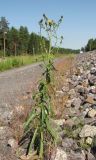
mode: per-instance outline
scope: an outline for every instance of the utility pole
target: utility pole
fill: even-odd
[[[4,32],[4,38],[3,36],[4,40],[4,58],[5,56],[6,44],[6,36],[7,32]]]

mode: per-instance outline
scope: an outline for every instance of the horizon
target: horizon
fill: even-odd
[[[96,30],[95,32],[96,25],[95,18],[96,12],[95,8],[96,4],[96,1],[94,0],[93,1],[87,0],[84,1],[82,0],[78,2],[75,0],[71,1],[67,0],[68,1],[62,0],[57,1],[53,0],[51,3],[51,0],[43,0],[38,2],[38,0],[33,1],[29,0],[28,1],[24,0],[18,1],[20,0],[14,0],[14,2],[11,0],[7,2],[5,1],[7,0],[0,0],[1,4],[0,13],[0,17],[5,17],[8,21],[10,23],[9,27],[15,26],[17,29],[21,26],[26,26],[28,29],[30,33],[34,32],[38,34],[39,30],[38,20],[39,21],[42,17],[44,13],[49,17],[47,18],[52,19],[56,21],[61,17],[59,16],[63,16],[64,18],[63,22],[60,27],[59,32],[64,38],[63,43],[61,47],[65,48],[76,49],[80,49],[80,48],[85,46],[90,38],[96,38]]]

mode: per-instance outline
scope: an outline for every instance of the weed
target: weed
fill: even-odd
[[[52,141],[52,142],[55,146],[59,138],[58,135],[51,125],[51,121],[50,121],[53,114],[51,103],[51,97],[49,94],[49,92],[48,87],[51,85],[52,81],[52,76],[53,70],[55,70],[53,63],[52,52],[52,37],[55,35],[60,23],[61,23],[63,17],[61,17],[57,24],[53,20],[49,21],[49,20],[44,13],[43,18],[39,23],[40,27],[40,35],[43,28],[46,32],[48,36],[49,44],[49,48],[47,56],[47,62],[44,58],[44,57],[43,53],[42,56],[45,68],[45,72],[43,74],[44,77],[40,82],[38,86],[38,90],[37,94],[35,94],[34,98],[37,103],[36,104],[34,107],[34,108],[29,116],[29,117],[25,123],[24,122],[25,133],[27,133],[31,130],[35,130],[34,131],[34,133],[32,134],[30,143],[28,149],[28,154],[32,151],[32,147],[37,150],[37,152],[39,155],[40,159],[43,159],[44,153],[44,147],[48,142],[48,141],[45,136],[46,134],[50,137],[50,141]],[[35,145],[38,141],[38,145],[35,146]],[[57,35],[56,37],[56,42],[57,40]],[[32,124],[36,124],[33,126],[32,125]],[[44,45],[43,43],[42,46]]]

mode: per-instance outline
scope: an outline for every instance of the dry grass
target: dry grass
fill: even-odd
[[[65,88],[69,86],[68,81],[67,81],[69,76],[72,74],[72,68],[75,56],[67,56],[61,59],[56,63],[55,67],[57,71],[54,74],[54,84],[53,89],[54,87],[53,91],[51,88],[50,93],[51,95],[52,93],[52,103],[53,109],[55,112],[56,119],[57,118],[61,118],[62,116],[62,114],[64,110],[65,105],[68,99],[68,95],[66,92],[63,96],[62,94],[60,95],[56,95],[56,91],[61,91],[64,86]]]

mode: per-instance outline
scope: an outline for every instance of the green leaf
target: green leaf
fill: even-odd
[[[36,111],[34,110],[32,110],[31,114],[30,114],[28,119],[27,120],[24,124],[24,129],[26,130],[29,126],[32,121],[37,115]]]
[[[35,130],[35,131],[31,140],[29,148],[29,153],[30,153],[32,149],[31,148],[34,143],[35,140],[37,135],[38,130],[38,126]]]
[[[41,135],[40,140],[40,151],[39,155],[42,160],[43,158],[43,149],[44,151],[43,146],[43,142],[44,144],[43,139],[43,131],[41,131],[41,133],[40,137]]]

